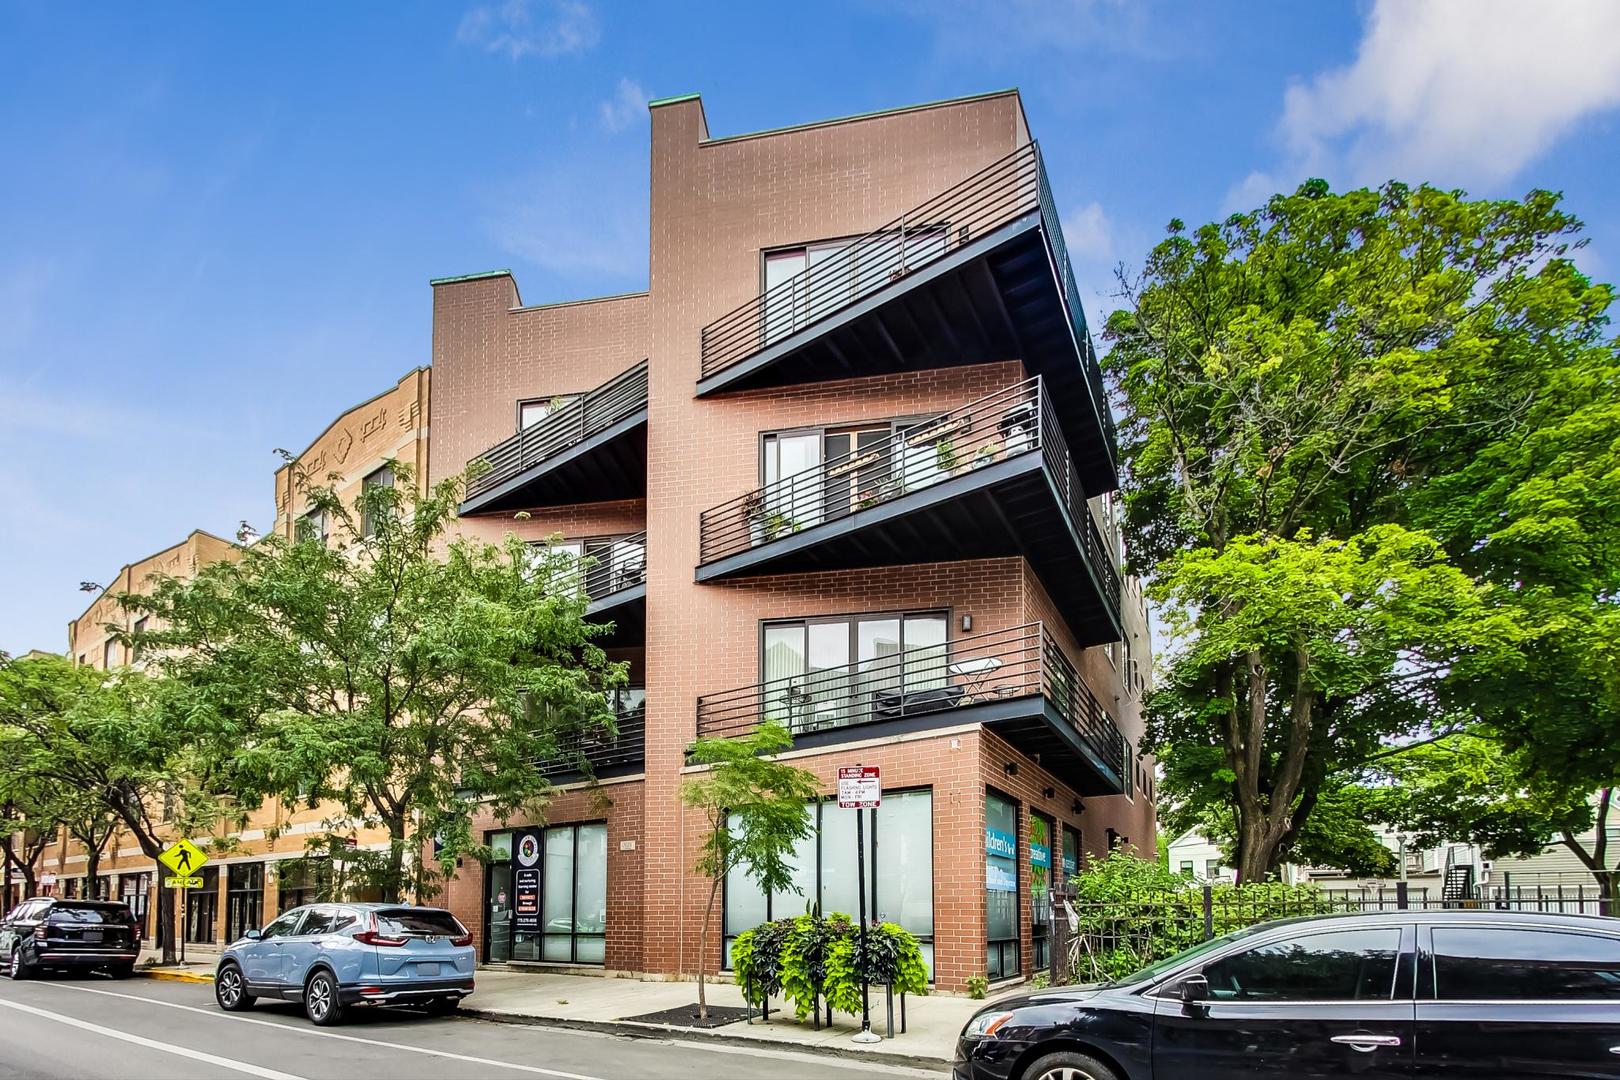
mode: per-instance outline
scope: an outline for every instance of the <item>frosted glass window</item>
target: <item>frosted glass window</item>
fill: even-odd
[[[542,882],[541,926],[543,935],[542,960],[567,962],[572,960],[572,934],[573,918],[572,905],[574,861],[573,830],[568,828],[545,830]]]
[[[873,865],[883,868],[876,876],[876,913],[881,920],[893,922],[915,935],[928,938],[933,935],[932,848],[931,791],[917,791],[885,796],[876,813],[878,842]]]
[[[838,808],[835,803],[824,803],[822,809],[821,836],[821,873],[820,896],[823,915],[841,911],[855,918],[858,912],[859,893],[856,878],[857,871],[856,848],[856,811]],[[868,845],[872,839],[869,834],[866,838]]]

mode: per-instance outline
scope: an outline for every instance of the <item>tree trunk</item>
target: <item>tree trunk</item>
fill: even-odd
[[[84,893],[86,899],[98,899],[97,892],[97,881],[101,851],[99,847],[92,845],[86,845],[87,856],[85,886]]]
[[[390,817],[387,821],[390,837],[390,852],[387,879],[383,884],[383,898],[385,902],[396,903],[400,902],[400,894],[404,873],[405,844],[406,832],[404,815]]]
[[[697,966],[699,1010],[699,1019],[706,1019],[708,1015],[705,988],[705,975],[708,943],[707,937],[711,923],[714,908],[723,875],[714,878],[711,884],[711,890],[700,933],[699,946],[700,955]]]
[[[158,885],[157,908],[157,943],[161,950],[161,961],[163,965],[174,965],[177,961],[177,954],[174,930],[174,895],[176,891],[165,886],[162,881],[168,869],[160,863],[156,863],[155,879]]]

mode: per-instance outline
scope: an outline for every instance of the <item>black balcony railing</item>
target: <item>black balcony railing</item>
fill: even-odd
[[[645,761],[645,692],[638,690],[618,690],[614,709],[617,730],[614,734],[602,729],[566,735],[560,739],[557,754],[535,765],[543,776],[552,777],[589,772],[597,776],[611,771],[623,772]]]
[[[743,552],[810,528],[868,510],[1001,461],[1038,452],[1080,536],[1085,555],[1096,569],[1106,602],[1118,622],[1120,575],[1092,519],[1068,447],[1058,434],[1053,409],[1039,376],[992,393],[961,407],[901,429],[884,438],[711,508],[700,515],[700,560],[707,563]]]
[[[715,320],[702,330],[702,375],[706,379],[774,343],[1015,220],[1042,207],[1043,170],[1037,145],[1033,141],[976,173]]]
[[[648,364],[645,360],[598,387],[559,407],[542,419],[484,452],[479,458],[490,467],[468,483],[467,497],[471,498],[497,487],[528,469],[579,444],[646,406],[648,401]]]
[[[585,546],[585,567],[583,580],[586,596],[593,601],[644,584],[646,580],[646,533],[642,532],[615,539],[589,542]]]
[[[764,719],[782,723],[795,737],[885,721],[949,712],[971,706],[1042,696],[1098,760],[1122,777],[1125,760],[1124,737],[1041,622],[964,637],[942,644],[907,649],[870,660],[794,675],[698,698],[696,731],[700,737],[731,737],[749,733]]]

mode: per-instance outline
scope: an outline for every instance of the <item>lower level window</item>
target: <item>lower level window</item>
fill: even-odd
[[[487,838],[494,856],[486,875],[487,957],[490,962],[519,961],[601,964],[605,961],[607,836],[605,823],[596,823],[547,827],[542,833],[540,930],[538,934],[513,930],[510,863],[511,831],[493,833]]]
[[[1019,937],[1019,871],[1017,859],[1018,809],[1012,801],[993,793],[986,793],[985,862],[987,948],[987,975],[992,980],[1013,977],[1021,973]]]

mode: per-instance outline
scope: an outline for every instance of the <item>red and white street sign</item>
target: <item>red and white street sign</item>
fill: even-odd
[[[839,767],[837,782],[838,804],[840,808],[862,809],[879,807],[881,800],[881,785],[880,768],[876,766]]]

